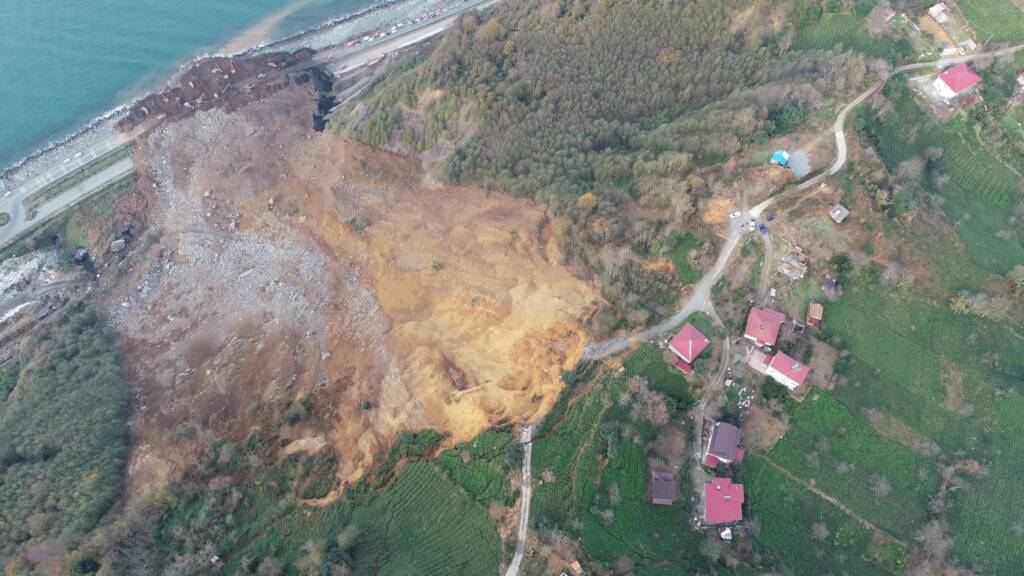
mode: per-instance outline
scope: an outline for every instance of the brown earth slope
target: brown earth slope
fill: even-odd
[[[313,392],[332,405],[333,428],[323,431],[340,456],[342,479],[356,479],[400,430],[433,427],[462,442],[497,422],[527,420],[547,412],[560,386],[559,373],[579,360],[583,342],[582,322],[595,306],[598,294],[548,257],[558,252],[542,235],[543,211],[530,203],[475,189],[445,187],[429,183],[415,161],[312,131],[313,104],[307,88],[293,87],[233,114],[213,109],[154,130],[140,146],[137,156],[144,189],[152,196],[149,220],[163,235],[149,262],[137,268],[135,281],[115,295],[110,305],[114,324],[125,340],[127,363],[139,393],[130,484],[135,491],[160,483],[188,460],[193,438],[227,434],[240,438],[277,417],[270,408]]]

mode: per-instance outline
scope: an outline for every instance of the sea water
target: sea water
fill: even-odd
[[[288,13],[272,26],[268,40],[290,36],[325,21],[363,12],[384,1],[380,0],[0,0],[0,171],[29,154],[80,130],[95,118],[112,109],[161,86],[179,66],[200,55],[219,52],[229,41],[276,14]],[[372,27],[389,17],[390,9],[362,18],[362,27]]]

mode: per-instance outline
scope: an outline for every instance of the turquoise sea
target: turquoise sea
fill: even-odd
[[[83,127],[92,119],[161,85],[181,64],[203,53],[217,51],[233,38],[289,6],[290,0],[0,0],[0,170],[43,146]],[[366,9],[380,0],[299,0],[300,7],[281,20],[271,33],[273,39],[296,33],[322,22]]]

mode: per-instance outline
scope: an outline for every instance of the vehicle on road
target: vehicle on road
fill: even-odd
[[[764,223],[762,223],[758,225],[758,229],[760,233],[762,236],[766,236],[768,232],[767,227]]]
[[[747,223],[747,228],[749,232],[754,232],[756,228],[756,220],[752,219]]]
[[[729,218],[731,219],[735,219],[741,217],[742,213],[740,211],[737,211],[730,213]]]

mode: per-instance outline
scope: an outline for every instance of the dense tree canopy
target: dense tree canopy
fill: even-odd
[[[91,530],[120,493],[128,448],[126,419],[129,399],[127,389],[120,376],[114,342],[96,312],[77,303],[25,347],[14,369],[6,369],[0,377],[0,390],[10,391],[0,395],[0,564],[16,553],[22,543]]]

